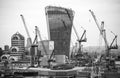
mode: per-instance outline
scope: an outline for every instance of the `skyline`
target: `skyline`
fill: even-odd
[[[46,0],[42,1],[38,0],[0,0],[0,37],[1,35],[0,43],[0,47],[4,48],[4,45],[11,45],[11,36],[17,32],[17,31],[24,35],[25,39],[27,39],[27,35],[22,21],[20,15],[21,14],[25,15],[24,16],[28,29],[33,42],[35,35],[35,26],[38,26],[42,36],[42,39],[48,39],[47,26],[46,18],[45,13],[45,7],[50,5],[55,6],[59,6],[67,8],[71,8],[75,13],[74,21],[74,25],[79,35],[79,37],[82,35],[83,31],[82,26],[87,32],[86,31],[87,42],[82,44],[85,46],[96,46],[100,44],[99,42],[100,40],[99,35],[99,31],[91,14],[89,11],[90,9],[94,12],[99,23],[102,21],[106,22],[105,23],[105,27],[107,35],[107,39],[110,45],[114,36],[111,32],[111,31],[118,35],[118,45],[120,45],[120,33],[119,28],[120,24],[119,19],[120,21],[120,1],[118,0],[83,0],[85,1],[79,0]],[[72,40],[72,45],[76,45],[75,44],[77,38],[73,29],[72,30],[72,35],[71,42]],[[103,44],[104,44],[104,42],[100,43]]]

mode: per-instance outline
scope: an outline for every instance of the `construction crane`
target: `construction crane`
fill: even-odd
[[[115,35],[111,30],[111,34],[112,32],[114,36],[115,36],[113,40],[110,45],[110,48],[113,49],[118,49],[117,40],[117,35]],[[112,44],[115,42],[115,45]]]
[[[79,48],[78,52],[81,53],[81,42],[86,42],[87,41],[86,36],[86,31],[85,29],[80,39],[77,32],[77,31],[74,25],[72,25],[73,27],[73,29],[77,37],[77,41],[79,42]],[[67,9],[65,9],[71,22],[72,24],[72,20],[70,14]],[[84,35],[85,37],[83,40]]]
[[[115,37],[110,45],[109,47],[109,45],[106,38],[106,32],[104,28],[104,23],[102,20],[101,25],[101,27],[99,24],[93,12],[94,11],[89,10],[94,19],[95,22],[99,30],[101,35],[102,35],[103,38],[105,43],[105,48],[106,52],[105,55],[105,59],[101,54],[100,58],[97,59],[102,63],[102,60],[101,60],[103,57],[106,62],[106,64],[105,64],[108,71],[110,70],[114,70],[110,67],[113,66],[111,67],[115,68],[115,64],[113,64],[114,62],[115,61],[111,59],[110,50],[113,49],[117,49],[118,48],[117,43],[117,35],[113,34],[115,35]],[[113,46],[113,44],[116,39],[116,46]]]
[[[45,55],[48,55],[47,52],[47,51],[43,42],[42,43],[42,38],[38,27],[36,26],[35,25],[36,30],[41,42],[43,49],[45,53]],[[47,56],[48,64],[50,68],[50,62],[55,61],[53,60],[52,59],[52,58],[54,54],[54,50],[53,50],[50,56],[50,57]]]
[[[86,31],[85,29],[80,39],[77,32],[77,31],[75,27],[72,22],[72,19],[68,10],[66,9],[65,9],[69,18],[70,22],[72,23],[73,29],[77,37],[77,40],[79,44],[79,46],[76,56],[75,54],[76,59],[75,57],[77,65],[79,66],[81,63],[80,63],[82,59],[82,55],[83,57],[84,55],[81,50],[81,46],[82,48],[81,44],[82,42],[86,42],[87,40],[86,35]],[[85,37],[85,38],[84,39],[84,37]],[[85,60],[84,61],[85,63]],[[79,61],[79,62],[78,63],[78,61]],[[83,61],[82,60],[82,62],[83,62]]]
[[[86,42],[87,40],[86,35],[86,31],[85,29],[80,39],[78,40],[79,44],[79,48],[78,52],[82,53],[81,52],[81,42]],[[82,37],[86,36],[85,37],[85,38]]]
[[[96,16],[95,16],[93,11],[89,10],[94,19],[95,22],[100,32],[100,33],[102,36],[104,40],[106,49],[106,55],[109,56],[109,53],[111,49],[117,49],[117,45],[116,43],[116,47],[113,48],[112,45],[113,44],[116,39],[117,41],[117,35],[115,35],[115,37],[112,42],[110,46],[109,45],[107,41],[106,34],[106,30],[104,28],[104,22],[102,20],[101,25],[101,27],[99,24],[96,18]]]
[[[96,18],[96,16],[95,16],[93,11],[89,10],[94,19],[95,22],[100,32],[100,33],[102,36],[104,40],[106,49],[107,52],[105,53],[109,54],[109,47],[106,37],[106,30],[104,28],[104,22],[101,22],[101,27],[99,24]]]
[[[38,46],[38,30],[36,26],[35,27],[35,38],[33,42],[33,44],[37,44]]]
[[[24,25],[28,38],[27,39],[27,47],[29,48],[32,44],[32,40],[29,33],[27,26],[25,22],[24,16],[22,14],[20,15]]]
[[[38,27],[36,25],[35,28],[36,30],[40,40],[44,51],[47,56],[47,53],[47,52],[44,44],[42,38]],[[47,57],[47,58],[48,58],[49,57]]]

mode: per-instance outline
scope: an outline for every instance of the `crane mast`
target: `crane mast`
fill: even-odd
[[[115,36],[115,37],[110,45],[110,47],[107,41],[106,34],[106,30],[104,28],[104,22],[102,20],[101,24],[101,28],[96,18],[96,16],[95,16],[93,11],[89,10],[94,19],[95,22],[100,32],[100,33],[102,36],[104,40],[106,49],[106,55],[109,56],[109,53],[111,49],[117,49],[118,48],[117,43],[117,35],[116,35],[112,32]],[[115,40],[116,40],[116,46],[112,46]]]
[[[41,41],[42,46],[45,53],[47,56],[47,53],[44,43],[42,42],[42,38],[39,30],[37,26],[35,26],[37,33]],[[49,57],[47,57],[47,58],[48,58]]]
[[[35,27],[37,32],[37,36],[38,35],[42,45],[44,51],[46,55],[47,55],[47,51],[43,42],[42,43],[42,38],[38,27],[36,25]],[[54,61],[51,59],[54,53],[54,49],[52,53],[49,58],[48,56],[47,56],[48,64],[50,68],[50,62]]]
[[[101,29],[102,33],[101,34],[104,40],[105,44],[105,49],[108,56],[109,54],[109,49],[110,51],[109,47],[110,49],[108,42],[107,41],[106,34],[106,30],[104,28],[104,22],[102,20],[101,25]]]
[[[80,39],[78,40],[79,44],[79,48],[78,52],[82,53],[81,52],[81,42],[86,42],[87,41],[86,36],[86,31],[85,29]],[[83,40],[83,38],[85,34],[85,38]]]
[[[106,49],[107,54],[109,54],[109,47],[106,37],[106,30],[104,28],[104,22],[102,20],[101,25],[101,29],[100,26],[96,18],[96,16],[95,16],[93,11],[89,10],[94,19],[95,22],[100,32],[100,33],[102,36],[104,40]]]
[[[24,16],[22,14],[20,15],[24,25],[28,38],[27,39],[27,47],[30,47],[32,45],[32,41],[29,33],[28,30],[27,26],[25,22]]]
[[[28,38],[30,38],[30,34],[29,34],[27,26],[25,22],[24,16],[22,14],[20,15],[24,25],[26,32],[28,36]]]
[[[88,10],[90,11],[92,15],[99,30],[101,35],[102,35],[103,38],[105,43],[105,47],[106,51],[105,56],[104,58],[101,54],[100,56],[101,57],[97,59],[102,63],[104,62],[102,62],[102,58],[106,61],[105,65],[107,69],[105,70],[110,71],[115,70],[115,59],[114,61],[111,57],[110,50],[113,49],[118,49],[117,42],[117,35],[116,35],[112,32],[115,36],[111,44],[109,46],[106,38],[106,30],[104,28],[104,23],[102,20],[101,24],[101,28],[100,25],[99,26],[98,22],[93,12],[94,11]],[[114,47],[113,44],[115,42],[116,39],[116,44]],[[113,62],[114,62],[114,63],[113,64]],[[114,69],[113,70],[113,68],[114,68]]]

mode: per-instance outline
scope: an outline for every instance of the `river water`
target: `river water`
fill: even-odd
[[[23,77],[26,78],[48,78],[50,77],[46,77],[44,76],[45,77],[37,76],[31,76],[29,77]]]

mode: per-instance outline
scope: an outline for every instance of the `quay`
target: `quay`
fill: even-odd
[[[83,67],[77,67],[72,69],[66,70],[53,70],[45,68],[20,68],[11,70],[15,76],[16,75],[29,76],[43,76],[47,77],[60,78],[64,78],[62,77],[67,78],[80,78],[78,77],[86,78],[90,78],[90,72],[86,72],[80,71],[78,71],[85,68]]]

